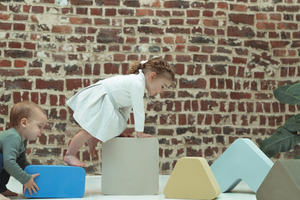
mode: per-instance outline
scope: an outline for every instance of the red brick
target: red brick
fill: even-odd
[[[14,67],[20,68],[21,67],[26,67],[27,63],[27,61],[19,60],[14,60]]]
[[[40,6],[32,6],[31,12],[32,11],[34,13],[43,13],[44,11],[44,7]]]
[[[88,13],[88,8],[77,7],[76,10],[76,14],[79,15],[87,15]]]
[[[254,15],[246,14],[229,14],[229,21],[231,21],[236,24],[242,23],[243,24],[254,25]]]
[[[186,115],[184,114],[179,114],[178,117],[178,124],[181,125],[186,125],[187,123],[186,119]]]
[[[4,83],[5,81],[5,86],[6,90],[15,89],[20,89],[31,90],[32,88],[32,82],[31,82],[27,79],[16,79],[12,81],[10,80],[5,80]]]
[[[274,30],[275,30],[275,23],[269,22],[257,22],[256,26],[258,30],[259,29]]]
[[[296,23],[285,23],[281,22],[277,24],[277,28],[280,29],[297,30],[298,30],[298,24]]]
[[[0,67],[11,67],[12,64],[10,60],[0,60]]]
[[[268,19],[268,15],[265,13],[257,13],[256,15],[256,19],[259,20],[267,20]]]
[[[239,11],[246,12],[248,8],[247,5],[237,4],[230,4],[230,10],[237,11]]]
[[[281,60],[282,64],[287,65],[292,65],[300,62],[298,58],[292,58],[290,59],[286,58],[286,59],[282,58]]]
[[[30,76],[42,76],[43,74],[42,70],[40,69],[31,69],[27,71],[29,77]]]
[[[58,26],[60,25],[54,25],[52,29],[52,32],[55,33],[65,33],[69,34],[73,32],[72,28],[70,26],[64,25]]]
[[[187,13],[187,17],[199,17],[200,15],[200,11],[198,10],[187,10],[186,13]]]
[[[213,17],[214,13],[213,11],[204,10],[203,12],[203,16],[206,17]]]
[[[198,25],[200,21],[199,19],[186,19],[186,24],[191,25]],[[194,26],[193,28],[195,28]]]
[[[212,123],[212,115],[210,114],[206,114],[205,121],[205,125],[211,125]]]
[[[110,63],[105,63],[104,66],[104,73],[107,74],[119,74],[119,65]]]
[[[217,4],[217,8],[222,9],[228,10],[229,6],[228,8],[228,3],[224,2],[218,2]]]
[[[126,60],[126,55],[124,54],[114,54],[114,61],[122,62]]]
[[[0,13],[0,19],[3,20],[8,20],[10,16],[9,14],[4,14]]]
[[[35,50],[36,48],[36,44],[34,43],[28,42],[24,42],[24,48],[27,49]]]
[[[154,11],[149,9],[137,9],[136,14],[136,16],[154,16]]]
[[[24,76],[25,74],[25,70],[23,69],[0,69],[0,76],[4,77],[5,76]]]
[[[40,102],[41,104],[45,104],[46,102],[47,97],[47,93],[40,93]]]
[[[92,19],[88,18],[82,18],[74,17],[70,17],[69,20],[71,24],[82,24],[80,25],[85,24],[92,24]]]
[[[170,19],[169,22],[170,25],[183,25],[184,23],[184,19]]]
[[[188,51],[193,52],[199,52],[200,48],[201,47],[195,46],[188,46],[187,49]]]
[[[161,17],[170,17],[171,15],[170,16],[170,11],[158,10],[156,12],[156,16]]]
[[[57,95],[54,95],[50,94],[50,105],[52,106],[56,106],[58,101],[58,99]]]
[[[14,23],[14,25],[13,26],[15,31],[25,31],[26,27],[26,25],[24,24]]]
[[[163,39],[166,44],[174,44],[174,38],[172,37],[164,37]]]
[[[63,91],[64,85],[64,81],[62,80],[52,80],[54,79],[48,80],[40,79],[36,79],[36,89],[51,89],[59,91]]]
[[[190,62],[192,58],[188,55],[176,55],[176,61],[179,62]]]
[[[65,55],[57,54],[52,54],[52,57],[55,62],[65,62],[66,58],[66,56]]]
[[[62,14],[72,14],[73,12],[73,8],[62,8]]]
[[[175,74],[182,75],[184,74],[184,70],[185,68],[184,64],[175,64],[173,68],[175,73]]]
[[[66,86],[67,90],[76,90],[82,87],[82,80],[80,79],[66,79]],[[61,91],[62,88],[63,87],[60,87],[61,89],[58,89]]]
[[[207,26],[219,26],[219,21],[217,20],[212,20],[204,19],[203,22],[204,25]]]

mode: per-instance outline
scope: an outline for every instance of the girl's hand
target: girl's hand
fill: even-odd
[[[137,135],[138,138],[142,138],[153,137],[152,135],[141,132],[137,132],[136,131]]]
[[[120,134],[119,137],[135,137],[131,134],[133,133],[124,133],[124,132]]]

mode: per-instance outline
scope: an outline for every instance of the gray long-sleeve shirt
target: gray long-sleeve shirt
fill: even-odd
[[[27,174],[24,170],[26,166],[30,165],[26,158],[26,139],[23,144],[23,142],[20,134],[13,128],[12,128],[8,130],[0,133],[0,150],[3,155],[3,168],[12,176],[24,185],[26,183],[31,179],[31,175]]]

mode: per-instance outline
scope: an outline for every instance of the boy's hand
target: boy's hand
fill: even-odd
[[[138,138],[142,138],[153,137],[152,135],[143,133],[144,132],[137,132],[137,136]]]
[[[39,190],[38,186],[36,184],[33,179],[38,176],[39,176],[39,173],[32,175],[31,179],[25,184],[24,185],[23,195],[25,192],[27,188],[28,190],[30,195],[32,195],[32,190],[36,195],[36,190]]]

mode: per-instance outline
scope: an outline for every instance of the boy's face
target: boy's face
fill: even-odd
[[[32,113],[34,114],[27,119],[24,118],[21,120],[21,123],[24,129],[22,130],[24,130],[22,134],[23,138],[29,140],[35,140],[43,134],[43,129],[47,122],[47,118],[45,114],[41,111],[38,109],[37,109]],[[24,119],[26,120],[22,121]]]

